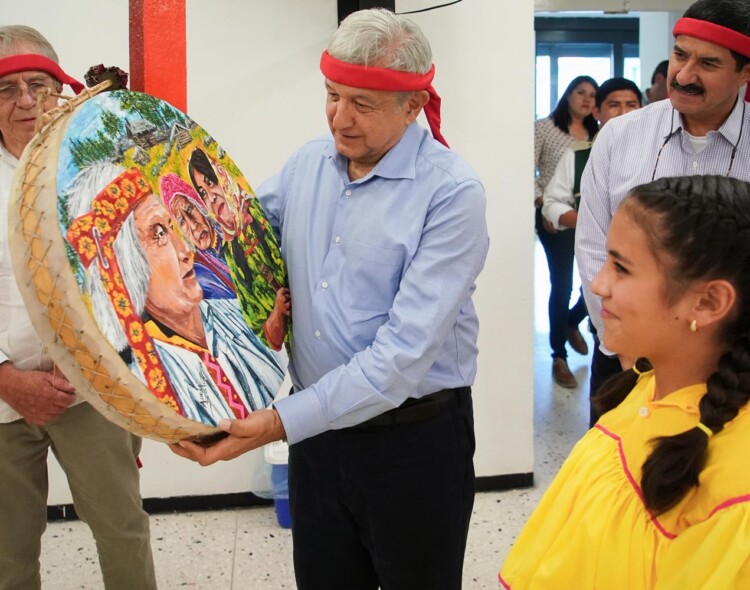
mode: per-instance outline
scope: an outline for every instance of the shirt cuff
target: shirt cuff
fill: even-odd
[[[312,389],[309,388],[274,402],[273,406],[279,414],[285,430],[288,444],[296,443],[326,431],[328,427],[325,417],[317,397]]]
[[[559,222],[560,217],[566,213],[575,209],[573,207],[557,202],[549,203],[545,202],[542,212],[543,216],[550,221],[555,229],[560,231],[569,229],[571,229],[565,226],[561,226]]]

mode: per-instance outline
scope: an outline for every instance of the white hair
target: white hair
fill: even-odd
[[[22,46],[27,45],[33,48],[33,52],[48,58],[54,62],[59,64],[59,59],[56,52],[48,40],[37,30],[31,27],[23,25],[9,25],[5,26],[0,26],[0,58],[1,58],[28,52]],[[55,87],[58,93],[62,90],[62,83],[53,77]]]
[[[137,237],[132,211],[125,220],[113,244],[114,253],[118,263],[125,287],[131,299],[134,313],[140,317],[145,307],[147,292],[151,274],[149,264]],[[72,220],[90,211],[94,197],[119,175],[124,172],[124,168],[108,162],[102,162],[87,166],[79,171],[65,191],[69,218]],[[95,259],[84,273],[83,292],[90,297],[93,314],[106,339],[120,352],[130,346],[109,298],[102,284],[98,259]]]
[[[18,54],[18,47],[24,44],[29,44],[35,49],[37,53],[46,57],[59,64],[59,59],[57,54],[52,46],[46,38],[38,31],[31,27],[23,25],[8,25],[6,26],[0,26],[0,57],[6,57]]]
[[[359,65],[384,68],[421,74],[427,73],[432,65],[432,54],[429,42],[420,29],[412,20],[381,8],[374,8],[354,12],[342,21],[328,47],[329,55],[341,61]]]

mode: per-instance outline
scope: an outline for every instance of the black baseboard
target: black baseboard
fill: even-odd
[[[183,512],[218,510],[273,505],[272,500],[259,497],[249,492],[198,496],[185,496],[166,498],[150,498],[144,499],[144,509],[151,515],[157,514]],[[476,481],[476,488],[478,492],[507,490],[517,488],[533,486],[533,473],[523,473],[494,476],[478,477]],[[69,521],[78,519],[74,506],[71,504],[47,506],[47,513],[48,521]]]
[[[165,498],[146,498],[143,502],[144,509],[151,515],[169,513],[218,510],[274,505],[272,500],[259,497],[249,492],[221,494],[198,496],[184,496]],[[47,521],[74,520],[78,519],[74,506],[71,504],[47,506]]]
[[[167,498],[150,498],[144,499],[144,509],[150,514],[156,514],[174,512],[205,511],[273,505],[273,500],[259,497],[249,492],[243,493],[223,494],[200,496],[187,496]]]
[[[494,476],[485,476],[476,478],[475,488],[477,492],[496,491],[500,491],[534,486],[533,473],[519,473],[517,474],[510,474]]]

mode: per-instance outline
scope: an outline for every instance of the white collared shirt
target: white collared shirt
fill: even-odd
[[[8,240],[9,233],[8,220],[8,209],[14,170],[18,164],[18,159],[8,152],[0,141],[0,363],[9,361],[17,368],[23,370],[51,370],[52,362],[33,326],[17,285]],[[7,404],[0,399],[0,423],[7,423],[22,417]]]

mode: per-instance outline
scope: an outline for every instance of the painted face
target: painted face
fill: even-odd
[[[195,181],[196,189],[214,218],[219,224],[225,232],[225,237],[230,238],[236,234],[238,227],[238,220],[236,214],[229,205],[224,191],[219,183],[215,183],[207,176],[194,168],[193,175]]]
[[[407,102],[398,107],[397,94],[393,92],[355,88],[326,80],[327,97],[326,111],[329,127],[335,142],[336,150],[351,162],[362,167],[371,169],[400,139],[408,126],[416,117]]]
[[[215,233],[210,223],[193,201],[181,194],[177,194],[173,198],[170,204],[170,210],[174,219],[183,235],[199,250],[204,250],[209,248],[213,245]]]
[[[646,235],[642,229],[633,222],[627,208],[621,208],[616,211],[610,226],[607,242],[607,258],[601,270],[594,278],[591,284],[592,292],[601,297],[602,307],[601,315],[604,326],[604,343],[606,347],[619,354],[632,357],[645,356],[652,360],[670,350],[680,349],[680,340],[684,339],[689,311],[686,307],[686,294],[674,302],[668,302],[664,268],[660,266],[652,251]]]
[[[568,107],[572,116],[582,119],[590,115],[595,104],[595,100],[596,90],[593,85],[587,82],[583,82],[576,86],[568,97]]]
[[[141,201],[133,211],[137,236],[147,258],[151,273],[147,294],[146,309],[155,319],[160,320],[165,317],[186,316],[196,308],[203,296],[193,268],[193,254],[173,226],[172,218],[159,197],[152,194]]]
[[[38,92],[48,88],[52,92],[56,91],[56,82],[48,73],[37,71],[29,71],[5,75],[0,79],[0,132],[3,144],[10,153],[18,158],[34,134],[38,108],[36,96]],[[49,96],[42,106],[44,113],[57,105],[57,97]]]
[[[708,130],[718,128],[731,111],[737,99],[740,87],[750,79],[750,65],[744,67],[740,72],[736,72],[736,63],[729,50],[721,46],[685,35],[679,35],[676,40],[669,62],[667,81],[669,89],[669,97],[675,109],[681,113],[690,132],[700,131],[701,136]],[[708,124],[707,128],[691,129],[692,123]]]
[[[640,108],[640,104],[637,95],[631,90],[624,89],[615,91],[610,93],[603,102],[600,108],[594,107],[594,115],[600,121],[600,125],[603,126],[611,119],[626,113]]]

